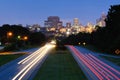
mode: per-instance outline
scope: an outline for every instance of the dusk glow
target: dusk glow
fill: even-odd
[[[56,80],[60,79],[61,80],[120,80],[120,0],[0,0],[0,80]]]
[[[0,25],[7,24],[24,24],[22,25],[31,24],[41,24],[39,25],[44,26],[44,20],[46,20],[48,16],[59,16],[65,25],[66,22],[72,22],[74,18],[79,18],[81,24],[85,25],[89,22],[93,23],[94,24],[96,23],[96,19],[100,17],[103,12],[107,14],[108,10],[110,7],[110,5],[120,4],[120,0],[87,0],[82,0],[84,1],[78,0],[34,0],[36,1],[30,0],[11,0],[13,1],[7,0],[0,0]]]

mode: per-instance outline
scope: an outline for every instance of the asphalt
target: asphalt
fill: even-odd
[[[73,56],[77,62],[80,67],[81,68],[88,79],[89,80],[120,80],[120,67],[116,65],[115,65],[112,63],[102,58],[98,55],[96,55],[96,53],[81,47],[75,46],[67,46],[68,48],[71,52]]]
[[[50,51],[53,47],[54,46],[50,44],[46,44],[46,45],[40,48],[31,50],[25,50],[29,52],[29,54],[27,54],[13,61],[11,61],[11,62],[4,65],[0,67],[0,80],[25,80],[30,79],[28,78],[32,76],[30,75],[34,74],[34,72],[39,66],[40,68],[39,64],[40,66],[44,61],[45,59],[48,55],[49,49]]]

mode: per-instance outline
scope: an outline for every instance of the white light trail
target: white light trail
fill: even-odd
[[[41,56],[38,56],[32,63],[31,61],[31,65],[27,68],[26,69],[24,73],[22,74],[18,80],[21,80],[32,67],[40,60],[38,59],[42,59],[45,54],[46,51],[42,52],[45,53]]]
[[[27,57],[17,63],[20,64],[24,62],[24,61],[28,61],[30,59],[34,56],[36,55],[34,54],[38,54],[38,51],[42,51],[45,47],[45,46],[41,48],[36,51]]]
[[[17,63],[20,64],[22,63],[23,64],[29,61],[30,60],[32,61],[22,69],[12,80],[17,80],[15,79],[19,80],[23,80],[22,79],[30,70],[30,69],[34,67],[36,63],[37,63],[44,58],[48,51],[54,47],[54,45],[48,44],[46,44],[46,45],[36,51],[32,54],[27,57],[19,62]],[[32,58],[35,57],[37,58]]]

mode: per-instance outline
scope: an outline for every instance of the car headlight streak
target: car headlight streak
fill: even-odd
[[[46,45],[42,47],[27,57],[17,63],[21,65],[22,65],[22,64],[26,66],[11,80],[22,80],[22,79],[34,66],[40,61],[41,62],[44,57],[45,57],[49,50],[52,50],[50,49],[54,48],[54,46],[50,44],[46,44]],[[25,63],[26,63],[26,64],[25,65]]]

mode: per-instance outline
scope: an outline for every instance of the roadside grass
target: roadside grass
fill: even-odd
[[[105,52],[99,49],[94,46],[90,45],[84,45],[83,47],[83,45],[80,47],[86,48],[94,52],[104,53]]]
[[[120,66],[120,58],[117,58],[117,57],[118,56],[120,55],[113,55],[113,56],[117,56],[115,57],[107,56],[105,56],[101,55],[101,57],[112,62],[117,65]],[[94,52],[100,53],[103,54],[111,55],[113,54],[108,54],[103,52],[105,51],[100,50],[97,48],[91,45],[84,45],[86,46],[82,46],[80,47],[86,48]]]
[[[5,64],[21,56],[25,54],[15,54],[13,55],[0,55],[0,66]]]
[[[103,58],[107,60],[112,62],[117,65],[120,66],[120,58],[118,58],[107,56],[100,56]]]
[[[82,47],[92,51],[97,53],[110,55],[116,56],[120,56],[120,55],[118,55],[114,53],[110,53],[106,52],[103,50],[92,45],[83,45],[85,46],[81,45],[79,46]]]
[[[61,50],[54,50],[48,57],[41,67],[36,75],[33,80],[87,80],[87,79],[82,71],[79,67],[77,63],[72,56],[68,50],[63,51]]]
[[[24,46],[15,48],[17,47],[15,46],[5,46],[2,50],[1,48],[0,53],[4,52],[13,51],[14,52],[24,50],[35,48],[38,48],[44,45],[26,45]]]

